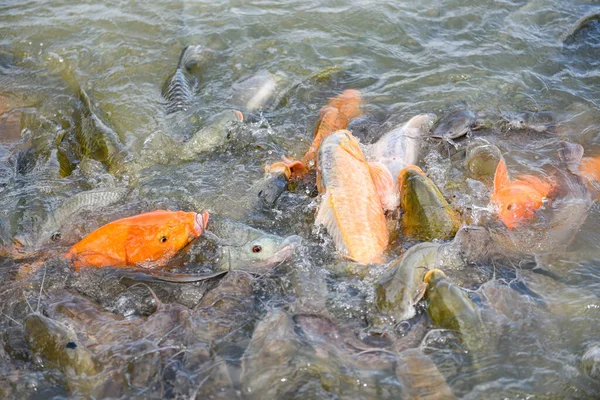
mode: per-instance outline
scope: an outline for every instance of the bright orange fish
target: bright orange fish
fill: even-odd
[[[553,189],[554,184],[548,181],[544,181],[537,177],[527,175],[521,176],[513,181],[510,180],[504,159],[501,159],[496,169],[494,180],[494,188],[492,196],[492,200],[499,209],[499,218],[505,224],[507,228],[512,230],[524,222],[528,222],[533,220],[536,211],[544,204],[544,200],[548,197]]]
[[[158,210],[117,220],[98,228],[72,247],[65,257],[73,261],[74,265],[77,270],[81,267],[118,267],[139,266],[151,269],[164,266],[171,257],[204,232],[208,223],[209,215],[206,211],[201,214],[193,212],[173,211]]]
[[[317,185],[322,196],[315,224],[324,226],[333,239],[337,250],[347,257],[359,263],[365,264],[375,262],[382,262],[383,254],[388,244],[389,234],[381,202],[372,175],[380,173],[381,169],[372,169],[362,153],[356,138],[348,130],[340,130],[328,136],[321,145],[318,154]]]
[[[362,103],[362,98],[358,90],[349,89],[330,99],[328,104],[322,108],[318,122],[316,127],[313,141],[308,151],[304,156],[301,161],[296,161],[285,158],[283,164],[287,165],[291,171],[292,178],[296,179],[301,178],[316,167],[317,153],[322,142],[325,138],[334,132],[345,128],[351,120],[361,115],[360,107]],[[281,163],[281,161],[272,165],[275,166]]]

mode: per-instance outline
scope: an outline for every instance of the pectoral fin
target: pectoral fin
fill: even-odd
[[[336,249],[344,255],[348,255],[348,250],[344,241],[342,234],[339,229],[334,207],[334,197],[330,194],[326,193],[323,197],[315,220],[315,224],[324,226],[334,242]]]

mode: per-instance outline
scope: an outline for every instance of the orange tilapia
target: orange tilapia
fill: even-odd
[[[504,159],[500,159],[494,177],[494,187],[492,195],[492,201],[499,208],[498,215],[501,221],[505,224],[507,228],[512,230],[524,222],[529,222],[534,219],[535,211],[539,209],[544,204],[544,200],[548,198],[554,187],[552,182],[546,181],[534,176],[525,175],[511,181],[509,177]]]
[[[595,199],[600,199],[600,157],[583,157],[579,166],[579,171],[580,175],[586,178],[586,183],[590,191],[595,194]]]
[[[301,178],[306,174],[315,168],[315,164],[320,145],[325,138],[337,130],[344,129],[351,120],[361,115],[361,110],[362,98],[360,92],[356,90],[349,89],[330,99],[327,105],[322,108],[318,122],[316,127],[313,141],[308,151],[304,156],[301,161],[296,161],[285,158],[283,163],[288,166],[291,171],[292,178],[296,179]],[[274,167],[282,162],[273,164]]]
[[[363,264],[383,261],[383,254],[388,244],[389,236],[383,209],[372,175],[377,175],[381,169],[373,169],[366,160],[356,140],[348,130],[340,130],[325,138],[319,149],[318,156],[317,184],[322,197],[315,223],[324,226],[333,239],[337,250],[350,259]]]
[[[157,210],[117,220],[98,228],[72,247],[65,257],[71,260],[77,270],[81,267],[121,267],[138,266],[152,269],[164,266],[170,258],[196,238],[202,235],[207,225],[209,216],[207,212],[200,214],[194,212],[172,211]]]

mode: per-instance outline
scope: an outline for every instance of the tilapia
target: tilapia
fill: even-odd
[[[322,196],[314,225],[323,225],[331,236],[339,253],[357,262],[364,264],[383,261],[383,254],[388,244],[389,236],[381,201],[371,175],[372,171],[361,150],[358,142],[349,131],[341,130],[330,135],[321,144],[318,155],[318,166],[317,185]]]
[[[26,235],[19,235],[14,239],[23,245],[32,244],[33,248],[32,250],[37,251],[40,247],[61,240],[62,232],[66,224],[72,223],[72,219],[81,212],[86,211],[95,211],[114,204],[124,199],[129,191],[127,188],[100,188],[78,193],[63,203],[57,208],[49,213],[46,220],[35,234],[35,237],[30,238]]]
[[[475,138],[467,145],[466,152],[465,163],[468,170],[475,179],[491,181],[495,173],[498,163],[502,158],[502,154],[499,148],[483,138]]]
[[[233,102],[234,106],[241,107],[250,112],[278,104],[283,92],[282,88],[289,83],[289,78],[282,72],[278,72],[274,74],[267,71],[262,71],[251,77],[233,85],[233,90],[235,94]]]
[[[162,96],[166,103],[166,113],[169,114],[184,110],[192,104],[199,84],[198,71],[197,71],[201,58],[201,53],[202,47],[198,45],[191,45],[185,47],[182,51],[175,71],[165,80],[162,89]]]
[[[398,365],[396,369],[396,375],[402,386],[402,399],[413,400],[450,400],[456,398],[445,379],[433,361],[427,355],[422,353],[420,349],[408,349],[398,354]]]

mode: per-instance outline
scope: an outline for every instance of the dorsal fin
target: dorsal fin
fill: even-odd
[[[502,189],[510,184],[510,180],[508,174],[506,164],[503,158],[501,158],[498,164],[495,172],[494,181],[494,193]]]

